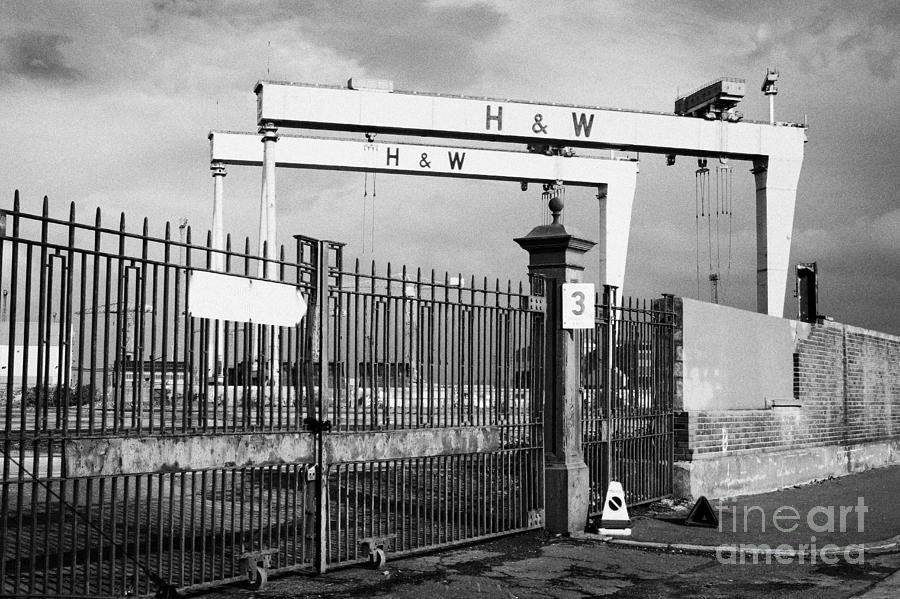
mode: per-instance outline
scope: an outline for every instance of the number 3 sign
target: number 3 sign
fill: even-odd
[[[562,307],[563,321],[562,325],[564,329],[588,329],[593,328],[595,323],[594,296],[595,291],[594,284],[588,283],[563,283],[562,288]]]

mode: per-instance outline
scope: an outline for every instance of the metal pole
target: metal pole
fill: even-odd
[[[616,315],[614,309],[617,303],[616,295],[617,287],[610,285],[603,285],[603,315],[607,324],[605,337],[603,341],[603,385],[607,427],[607,446],[606,465],[607,477],[605,493],[609,486],[609,482],[613,480],[613,418],[612,414],[613,392],[615,377],[615,347],[616,333],[615,321]]]
[[[316,296],[319,324],[317,340],[319,358],[317,412],[314,417],[318,421],[325,420],[327,408],[325,401],[328,384],[329,339],[328,280],[328,242],[319,241],[317,249],[317,283]],[[318,429],[316,436],[316,571],[323,574],[326,570],[328,545],[327,526],[327,466],[324,462],[324,432]]]

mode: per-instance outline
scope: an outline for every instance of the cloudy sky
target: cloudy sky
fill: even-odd
[[[121,210],[136,228],[143,216],[151,216],[151,231],[161,234],[165,220],[188,219],[195,233],[210,228],[212,195],[207,136],[209,129],[254,130],[254,82],[263,79],[339,84],[351,76],[392,79],[398,89],[664,111],[671,111],[677,94],[720,76],[746,77],[748,93],[740,108],[748,119],[768,119],[768,100],[757,90],[768,66],[781,71],[776,119],[809,122],[809,141],[798,193],[792,260],[820,263],[820,311],[840,321],[900,334],[900,2],[555,2],[533,1],[225,2],[49,2],[0,0],[0,202],[11,205],[14,189],[21,190],[24,208],[35,211],[47,194],[53,214],[64,216],[71,200],[86,220],[98,205],[112,218]],[[286,243],[294,233],[347,241],[350,256],[519,281],[525,273],[526,255],[512,240],[540,222],[539,189],[521,192],[517,184],[378,176],[374,206],[362,174],[291,171],[278,174],[279,238]],[[684,158],[667,168],[663,156],[643,154],[635,202],[625,293],[648,298],[664,292],[697,297],[697,275],[694,161]],[[702,237],[701,246],[719,248],[723,303],[753,310],[755,303],[755,250],[753,182],[749,163],[732,162],[735,192],[730,236],[723,218],[718,240]],[[226,228],[238,237],[256,234],[260,170],[232,166],[226,179]],[[597,238],[597,204],[590,189],[567,190],[566,226],[585,236]],[[788,315],[797,311],[788,286]],[[596,281],[595,255],[586,277]],[[704,253],[700,274],[705,279],[709,269]]]

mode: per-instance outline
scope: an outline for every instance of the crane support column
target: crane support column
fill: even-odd
[[[212,269],[216,271],[220,271],[224,270],[224,254],[219,253],[225,251],[224,230],[224,221],[223,190],[224,178],[227,174],[224,164],[220,162],[214,162],[210,164],[214,183],[214,195],[212,225],[212,248],[219,251],[212,256]]]
[[[636,185],[636,178],[638,170],[638,162],[631,162],[632,168],[627,171],[621,170],[611,177],[608,183],[598,186],[598,197],[600,204],[600,229],[601,239],[599,247],[600,255],[600,283],[614,286],[621,290],[624,284],[631,218]]]
[[[756,184],[757,276],[757,312],[782,317],[790,258],[791,241],[797,189],[802,162],[802,154],[800,159],[773,157],[756,159],[752,170]]]
[[[212,224],[212,249],[216,251],[212,253],[211,267],[213,271],[222,272],[225,268],[224,201],[224,179],[227,174],[224,164],[216,161],[211,163],[211,169],[214,182],[214,194]],[[224,361],[225,332],[223,322],[217,321],[216,331],[210,333],[208,345],[207,381],[220,376]]]
[[[260,210],[259,241],[259,255],[262,259],[260,263],[259,276],[277,280],[277,268],[275,264],[270,265],[268,261],[277,258],[276,223],[275,164],[276,166],[274,145],[278,140],[277,129],[272,123],[267,123],[258,130],[262,134],[263,152],[263,167]],[[267,251],[264,255],[264,247]]]

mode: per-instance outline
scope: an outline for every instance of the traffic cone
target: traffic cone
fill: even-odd
[[[607,491],[598,534],[602,535],[619,536],[631,536],[631,521],[628,514],[623,487],[619,482],[611,481]]]

